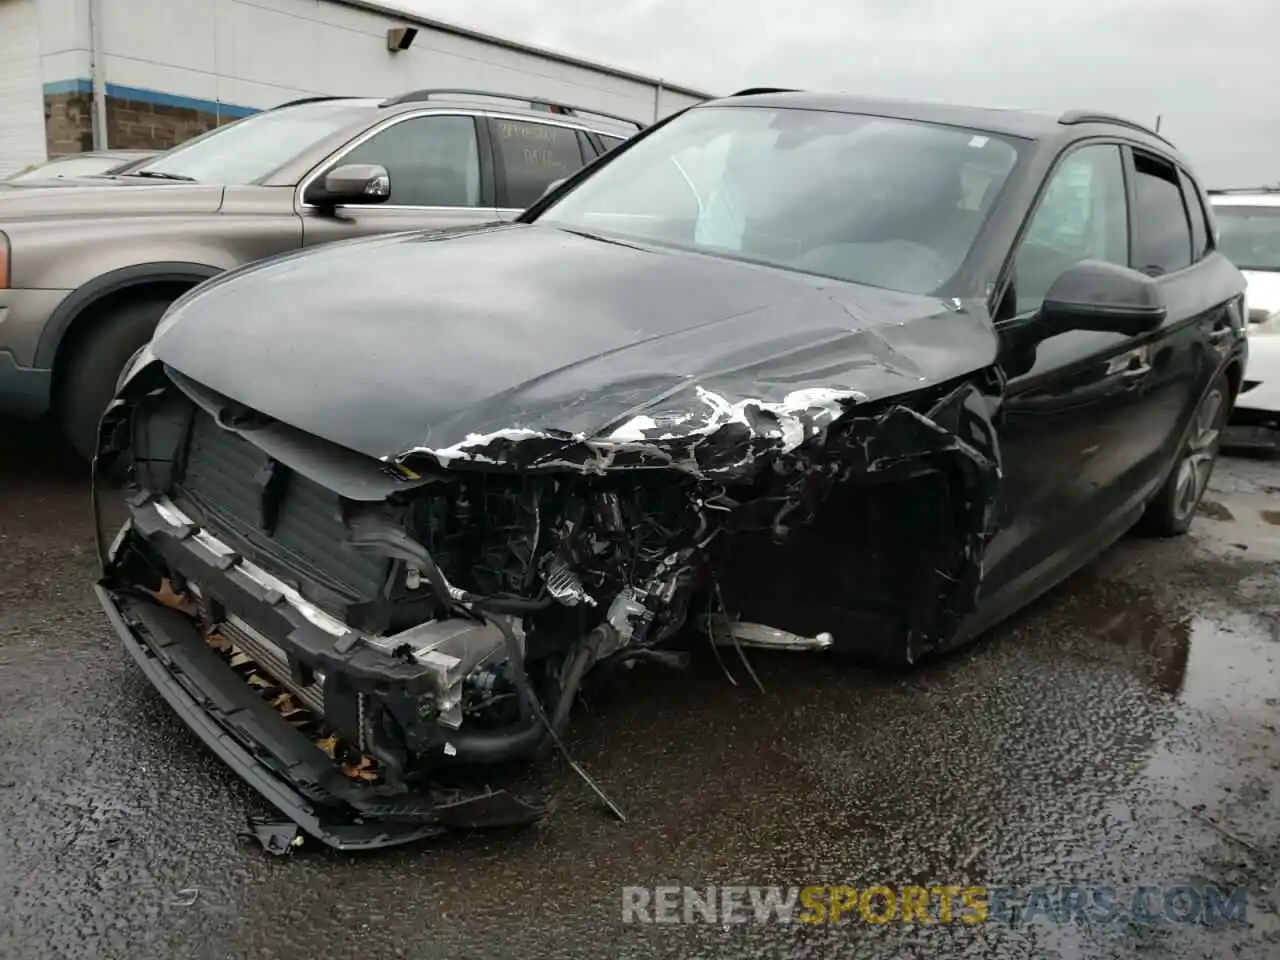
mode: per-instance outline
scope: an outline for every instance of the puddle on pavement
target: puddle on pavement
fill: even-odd
[[[1159,691],[1172,696],[1181,695],[1187,673],[1193,632],[1194,617],[1168,608],[1148,592],[1122,582],[1100,579],[1082,588],[1089,601],[1075,610],[1071,618],[1073,627],[1086,637],[1104,643],[1108,649],[1107,659],[1131,660],[1131,666]]]
[[[1239,610],[1206,608],[1179,613],[1146,591],[1122,583],[1098,581],[1089,592],[1093,605],[1074,616],[1076,625],[1124,659],[1154,688],[1194,708],[1253,712],[1258,709],[1275,711],[1280,695],[1280,640],[1276,627],[1264,617]],[[1270,589],[1275,590],[1275,580],[1270,575],[1263,577]]]
[[[1280,680],[1277,669],[1280,659],[1280,642],[1265,620],[1242,612],[1202,614],[1191,619],[1189,634],[1189,655],[1186,659],[1180,697],[1183,703],[1201,709],[1226,709],[1235,714],[1266,714],[1273,718],[1277,715]]]

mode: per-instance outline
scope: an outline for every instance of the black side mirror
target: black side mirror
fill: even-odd
[[[383,166],[374,164],[349,164],[335,168],[309,186],[304,197],[305,201],[314,205],[331,207],[343,204],[375,204],[384,202],[389,198],[391,186],[388,172]]]
[[[1085,260],[1077,263],[1062,273],[1050,288],[1039,310],[1036,324],[1045,337],[1072,330],[1086,330],[1136,336],[1155,330],[1166,319],[1167,307],[1157,283],[1149,276],[1129,268],[1097,260]]]

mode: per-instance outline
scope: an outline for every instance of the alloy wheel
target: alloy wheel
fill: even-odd
[[[1177,468],[1173,502],[1173,510],[1178,520],[1184,520],[1196,509],[1206,489],[1216,459],[1221,430],[1220,419],[1225,406],[1225,397],[1221,388],[1215,387],[1202,400],[1195,414],[1185,452]]]

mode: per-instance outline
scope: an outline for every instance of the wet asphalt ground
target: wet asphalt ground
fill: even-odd
[[[287,858],[274,858],[239,837],[247,817],[269,809],[186,731],[117,645],[91,595],[95,566],[84,472],[31,434],[0,438],[0,957],[273,958],[714,956],[771,957],[1280,957],[1280,462],[1223,460],[1192,537],[1163,542],[1128,540],[971,649],[907,673],[885,675],[812,655],[750,655],[767,693],[755,690],[739,667],[734,688],[709,658],[678,675],[647,666],[576,722],[570,749],[630,815],[625,825],[607,818],[562,761],[552,761],[546,776],[559,808],[543,826],[513,833],[459,836],[375,855],[343,856],[309,843]],[[1101,885],[1116,888],[1121,901],[1140,886],[1215,885],[1248,890],[1244,923],[1188,923],[867,924],[623,925],[623,885],[681,884]]]

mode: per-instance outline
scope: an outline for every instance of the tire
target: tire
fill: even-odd
[[[1217,460],[1223,430],[1231,408],[1232,386],[1224,373],[1213,384],[1199,402],[1176,461],[1166,481],[1134,529],[1140,535],[1158,537],[1178,536],[1187,532],[1207,487]]]
[[[114,396],[117,381],[127,362],[149,340],[169,301],[142,300],[124,304],[88,321],[92,327],[75,345],[63,371],[59,404],[59,417],[63,433],[77,455],[91,461],[96,451],[98,428],[102,414]]]

